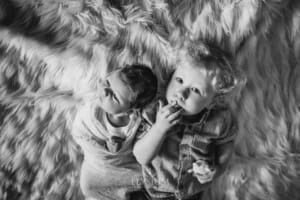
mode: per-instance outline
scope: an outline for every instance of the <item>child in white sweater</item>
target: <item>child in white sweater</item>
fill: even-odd
[[[137,64],[124,67],[112,72],[100,83],[99,88],[100,98],[93,102],[86,102],[84,106],[78,111],[74,124],[72,132],[73,137],[83,150],[84,156],[81,172],[80,183],[82,191],[87,198],[92,199],[103,200],[107,199],[112,200],[119,200],[128,199],[130,192],[141,189],[143,181],[142,180],[141,169],[133,155],[132,150],[136,132],[141,120],[139,109],[141,109],[146,105],[152,101],[156,94],[157,88],[157,80],[151,69],[146,66]]]

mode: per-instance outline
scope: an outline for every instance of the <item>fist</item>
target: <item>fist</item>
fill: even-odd
[[[203,160],[197,160],[197,161],[193,163],[193,165],[192,169],[188,170],[188,172],[193,174],[194,177],[196,177],[198,181],[202,184],[212,181],[216,172],[216,168],[212,167],[208,165],[207,161]]]
[[[160,100],[159,104],[159,108],[158,111],[156,115],[156,120],[155,125],[158,126],[161,130],[166,131],[170,128],[178,123],[181,119],[181,117],[182,109],[171,104],[163,105],[163,104]]]

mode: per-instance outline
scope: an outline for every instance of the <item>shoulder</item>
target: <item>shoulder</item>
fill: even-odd
[[[99,107],[91,103],[84,103],[77,108],[76,114],[74,118],[73,124],[73,128],[77,128],[81,129],[87,125],[90,126],[96,123],[99,123],[103,124],[103,110]]]
[[[204,131],[208,131],[212,133],[216,136],[221,137],[226,137],[228,134],[229,130],[234,128],[236,124],[232,111],[228,108],[224,107],[219,107],[212,109],[209,113],[205,123],[204,130]]]
[[[209,113],[207,118],[207,122],[219,124],[221,124],[232,121],[233,119],[233,115],[230,109],[225,107],[216,107],[218,108],[211,109]]]

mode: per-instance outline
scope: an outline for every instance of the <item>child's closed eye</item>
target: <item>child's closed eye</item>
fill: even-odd
[[[112,99],[112,100],[118,102],[116,103],[120,103],[118,98],[114,92],[111,88],[106,88],[105,91],[106,95],[104,96],[107,96]]]
[[[110,83],[108,79],[105,81],[106,87],[110,88],[109,89],[109,93],[110,97],[118,103],[120,103],[120,102],[116,95],[110,86]]]
[[[111,95],[114,100],[119,104],[120,104],[120,102],[115,93],[112,92]]]
[[[102,81],[102,85],[107,88],[110,88],[110,83],[108,79],[106,79]]]

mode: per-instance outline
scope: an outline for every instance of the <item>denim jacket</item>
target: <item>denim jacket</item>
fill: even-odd
[[[147,190],[150,195],[156,198],[175,197],[178,199],[186,199],[202,191],[210,185],[210,183],[202,184],[190,173],[186,172],[192,168],[192,164],[196,161],[192,156],[192,152],[197,152],[198,156],[205,160],[212,165],[217,165],[214,150],[215,145],[222,144],[234,140],[236,133],[236,126],[234,125],[231,113],[228,109],[220,108],[219,109],[207,110],[205,109],[200,115],[199,119],[193,122],[185,121],[174,127],[169,130],[168,134],[162,145],[160,150],[154,159],[147,165],[143,166],[144,183]],[[149,118],[154,117],[148,113],[143,120],[139,129],[139,138],[143,136],[150,128],[154,121]]]

